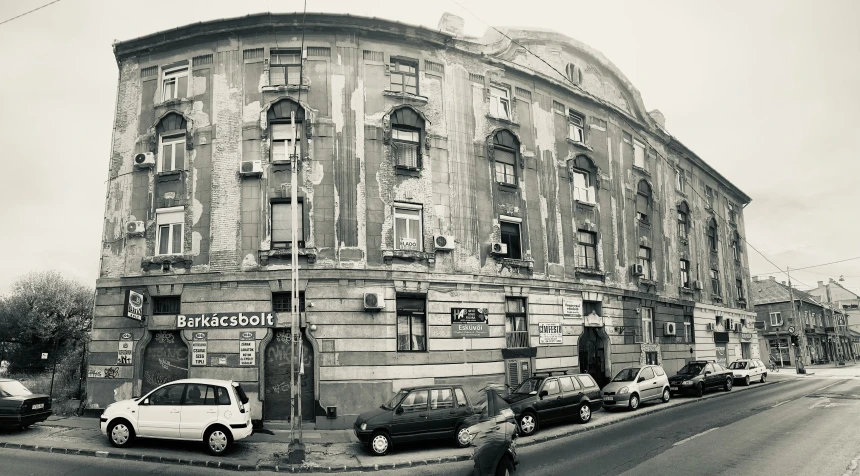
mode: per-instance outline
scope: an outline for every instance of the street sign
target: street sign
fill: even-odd
[[[790,333],[794,333],[795,332],[795,328],[793,326],[789,326],[788,328],[788,332]]]

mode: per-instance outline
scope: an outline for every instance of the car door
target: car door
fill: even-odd
[[[646,401],[655,398],[657,395],[657,387],[656,376],[651,366],[645,366],[640,371],[637,380],[641,395],[641,401]]]
[[[564,413],[562,394],[557,377],[544,380],[541,388],[538,392],[538,399],[535,403],[535,408],[538,414],[539,420],[553,420],[561,417]]]
[[[662,393],[664,388],[668,387],[668,378],[666,374],[664,369],[660,366],[653,366],[652,368],[655,373],[655,378],[657,387],[657,391],[658,395],[662,397]]]
[[[394,411],[394,414],[392,418],[391,437],[393,441],[409,441],[425,436],[428,429],[428,417],[429,391],[426,389],[415,389],[410,392],[401,402]]]
[[[459,420],[458,411],[454,404],[453,390],[450,388],[435,388],[429,390],[430,398],[429,396],[428,431],[431,437],[442,437],[453,436],[457,424]]]
[[[751,360],[750,363],[752,373],[751,374],[751,380],[758,380],[763,372],[763,367],[761,366],[759,361],[755,360]]]
[[[474,412],[473,409],[462,388],[456,387],[455,386],[454,391],[456,402],[458,420],[458,424],[475,413]]]
[[[138,407],[138,435],[144,437],[173,438],[180,438],[181,404],[186,384],[175,384],[161,387],[144,399]]]
[[[578,381],[574,378],[569,376],[559,377],[559,381],[562,392],[562,410],[561,414],[565,416],[576,415],[578,411],[578,407],[583,397],[584,393]]]
[[[206,384],[190,383],[186,385],[185,396],[181,407],[180,430],[180,438],[198,440],[202,439],[204,430],[218,419],[218,397],[228,405],[230,404],[229,395],[224,387],[214,387]]]

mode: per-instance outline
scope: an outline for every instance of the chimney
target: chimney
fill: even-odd
[[[817,283],[819,287],[823,286],[823,281],[817,281]]]
[[[664,129],[666,128],[665,123],[665,117],[661,111],[656,109],[649,112],[648,113],[651,118]]]
[[[462,38],[464,35],[464,19],[456,15],[446,12],[444,12],[438,24],[438,29],[444,32],[452,34],[456,38]]]

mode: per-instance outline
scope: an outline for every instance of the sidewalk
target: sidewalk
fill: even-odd
[[[388,455],[381,457],[371,456],[358,441],[351,430],[303,431],[307,454],[305,464],[298,466],[283,465],[279,456],[286,453],[291,434],[286,423],[266,423],[265,429],[257,430],[247,439],[236,442],[232,451],[224,458],[213,457],[206,453],[202,443],[139,439],[131,447],[124,449],[113,448],[100,432],[98,418],[64,417],[51,417],[45,422],[35,425],[26,431],[0,430],[0,447],[29,450],[209,467],[244,471],[317,472],[371,471],[468,460],[472,453],[472,448],[456,448],[452,441],[426,442],[399,445]],[[517,443],[520,448],[644,416],[670,408],[731,394],[723,391],[709,391],[703,398],[677,397],[666,403],[646,403],[636,411],[596,412],[590,422],[583,425],[567,422],[545,427],[533,436],[518,438]],[[730,392],[748,391],[777,383],[792,377],[779,378],[781,372],[764,384],[755,383],[748,387],[737,386]]]

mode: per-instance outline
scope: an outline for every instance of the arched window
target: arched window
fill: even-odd
[[[594,179],[596,171],[590,159],[586,156],[580,155],[575,158],[572,162],[572,168],[570,171],[574,188],[574,199],[578,201],[592,204],[596,202],[596,197]]]
[[[390,116],[391,132],[391,148],[396,167],[415,170],[422,168],[422,149],[421,145],[424,141],[425,131],[425,120],[414,110],[408,107],[403,107],[394,111]]]
[[[636,217],[641,223],[648,224],[650,223],[649,215],[651,208],[651,187],[645,180],[641,180],[637,186],[636,205]]]
[[[712,252],[717,252],[717,225],[715,219],[711,218],[708,224],[707,232],[708,248]]]
[[[678,235],[680,238],[687,239],[689,230],[689,209],[685,201],[680,203],[677,208],[678,220]]]
[[[494,134],[492,141],[493,155],[496,181],[501,184],[515,186],[517,186],[517,167],[516,167],[519,151],[519,142],[514,134],[506,130],[501,130]]]
[[[162,118],[156,127],[156,131],[159,143],[158,150],[158,157],[157,172],[164,172],[178,170],[184,170],[184,166],[186,146],[186,131],[187,123],[184,117],[177,113],[169,113]]]
[[[305,112],[303,107],[295,101],[288,99],[284,99],[272,105],[267,112],[267,119],[271,144],[270,148],[271,160],[273,164],[282,164],[289,163],[292,158],[298,159],[302,157],[302,129],[305,119]],[[293,120],[295,120],[295,128],[293,132]]]

